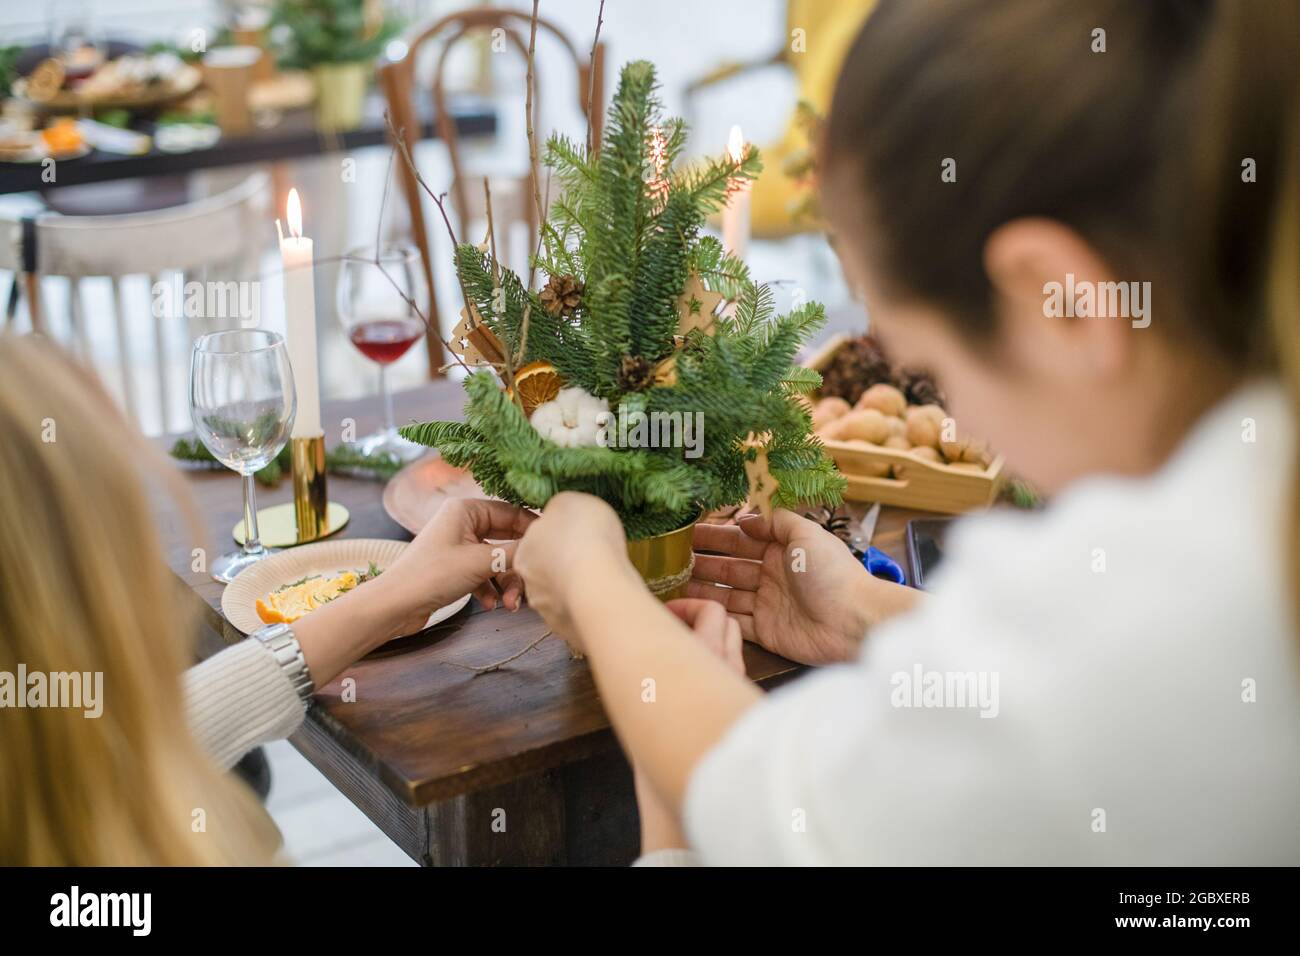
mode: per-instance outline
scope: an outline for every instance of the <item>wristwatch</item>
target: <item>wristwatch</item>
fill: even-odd
[[[290,625],[283,623],[264,625],[248,636],[263,644],[272,654],[302,700],[309,700],[314,690],[314,684],[298,641]]]

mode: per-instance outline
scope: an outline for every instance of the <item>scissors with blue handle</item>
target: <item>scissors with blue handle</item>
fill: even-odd
[[[901,566],[884,552],[870,544],[872,540],[882,505],[878,502],[872,506],[861,522],[857,533],[853,535],[850,544],[856,550],[862,552],[861,560],[864,566],[873,576],[899,584],[906,584],[906,576]]]

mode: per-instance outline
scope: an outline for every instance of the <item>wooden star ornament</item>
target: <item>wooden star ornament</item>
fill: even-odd
[[[749,503],[757,508],[764,517],[770,517],[773,512],[772,500],[778,489],[780,483],[770,474],[767,451],[762,442],[766,437],[760,438],[751,433],[744,443],[744,448],[753,452],[752,458],[747,452],[744,462],[744,467],[749,486],[748,497]]]
[[[505,361],[505,348],[499,337],[481,320],[476,311],[467,308],[460,311],[461,318],[453,330],[448,347],[469,366],[503,365]]]
[[[725,297],[721,294],[707,290],[697,274],[693,274],[687,281],[682,293],[677,300],[678,320],[677,335],[683,337],[695,328],[707,334],[713,334],[716,310]]]

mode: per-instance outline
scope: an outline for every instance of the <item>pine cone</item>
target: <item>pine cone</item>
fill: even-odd
[[[934,404],[946,408],[946,399],[930,372],[923,369],[910,368],[901,370],[898,376],[898,386],[909,404],[916,405]]]
[[[881,383],[893,384],[893,374],[888,360],[877,341],[872,336],[863,336],[847,341],[836,354],[830,365],[823,373],[822,396],[827,397],[840,397],[853,405],[865,390],[873,385]]]
[[[654,381],[655,372],[654,365],[648,360],[641,356],[628,355],[622,358],[617,380],[620,391],[631,392],[642,391],[650,388]]]
[[[584,284],[572,276],[551,276],[539,296],[548,313],[554,316],[570,316],[581,304],[585,288]]]

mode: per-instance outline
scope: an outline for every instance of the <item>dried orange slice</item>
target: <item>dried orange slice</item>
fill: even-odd
[[[530,416],[537,407],[556,398],[566,382],[550,362],[536,361],[526,365],[515,373],[515,385],[526,416]],[[507,394],[513,398],[513,392],[508,389]]]

